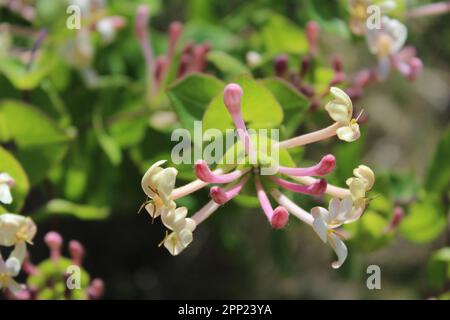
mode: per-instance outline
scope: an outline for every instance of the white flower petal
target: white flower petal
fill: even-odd
[[[337,100],[343,104],[351,106],[352,104],[352,102],[349,96],[341,89],[337,87],[331,87],[330,90],[331,93],[335,98]]]
[[[330,245],[335,252],[338,258],[338,260],[332,263],[332,267],[335,269],[339,268],[345,261],[347,257],[348,253],[348,250],[345,244],[336,234],[332,233],[330,233],[328,239],[328,243],[329,241]]]
[[[318,235],[323,242],[327,242],[327,237],[329,228],[327,223],[324,219],[322,214],[320,213],[320,209],[324,209],[319,207],[315,207],[311,209],[311,214],[312,214],[314,218],[312,226],[314,230]]]
[[[371,190],[375,181],[375,176],[373,172],[369,167],[364,165],[359,166],[353,170],[353,174],[357,177],[363,180],[366,186],[366,191],[367,191]]]
[[[156,182],[156,186],[158,191],[159,196],[160,196],[164,203],[164,204],[168,205],[171,200],[170,201],[170,196],[175,186],[176,178],[178,172],[177,169],[171,167],[169,168],[163,169],[162,171],[157,174],[155,178]]]
[[[345,105],[339,103],[335,103],[335,101],[330,101],[325,105],[325,109],[328,113],[331,118],[335,121],[342,124],[346,124],[350,121],[351,117],[351,113],[349,117],[349,108]]]
[[[180,242],[184,249],[185,248],[193,241],[193,234],[190,230],[186,229],[184,229],[180,231],[178,235],[179,239]]]
[[[178,255],[182,250],[183,252],[184,248],[181,243],[177,233],[176,232],[172,232],[164,241],[164,245],[167,250],[174,256]]]
[[[14,277],[18,275],[20,271],[21,267],[21,262],[15,257],[10,257],[6,260],[5,265],[6,272],[10,274]]]
[[[365,198],[366,186],[363,180],[359,178],[350,178],[348,179],[347,180],[347,184],[349,188],[353,201],[355,201],[358,199]]]
[[[10,187],[5,183],[6,184],[0,184],[0,202],[6,204],[11,204],[13,200],[12,195],[10,191]]]
[[[338,216],[341,211],[341,201],[337,198],[332,198],[329,203],[329,220],[332,221],[337,218],[338,218]]]
[[[336,133],[339,139],[347,142],[351,142],[356,140],[360,137],[360,133],[359,126],[357,123],[353,123],[348,126],[341,127],[336,130]]]
[[[153,176],[164,169],[159,166],[163,164],[168,160],[160,160],[155,163],[151,166],[150,167],[144,175],[142,179],[141,184],[143,190],[148,196],[154,198],[152,197],[156,194],[149,188],[153,188]]]

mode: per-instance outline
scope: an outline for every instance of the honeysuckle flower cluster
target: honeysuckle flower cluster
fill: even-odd
[[[350,29],[356,34],[361,35],[365,35],[369,50],[373,54],[377,56],[378,62],[378,66],[374,69],[375,73],[371,75],[379,81],[385,80],[392,69],[396,69],[409,80],[415,80],[422,69],[422,62],[415,54],[415,50],[408,48],[403,49],[407,38],[407,27],[397,19],[390,18],[387,14],[396,7],[395,1],[389,0],[385,1],[349,0],[349,11],[351,16],[350,25]],[[371,5],[376,5],[379,9],[381,15],[379,25],[376,25],[372,22],[369,23],[369,14],[376,14],[369,10]]]
[[[0,203],[7,204],[11,204],[13,200],[11,192],[11,188],[15,185],[15,181],[8,173],[4,172],[0,174]]]
[[[93,0],[89,1],[83,0],[70,0],[68,5],[74,5],[80,8],[80,13],[81,19],[80,28],[76,30],[74,38],[69,40],[62,46],[61,51],[63,58],[70,64],[81,71],[88,84],[94,85],[97,80],[97,76],[91,66],[95,55],[95,49],[91,41],[90,37],[93,32],[98,33],[103,43],[108,44],[114,40],[117,32],[125,26],[126,22],[125,18],[121,16],[108,16],[106,9],[107,2],[102,0]]]
[[[242,116],[241,103],[244,92],[238,84],[228,84],[224,90],[224,103],[231,116],[239,137],[245,159],[244,163],[223,167],[218,166],[215,170],[211,170],[207,162],[200,159],[195,162],[194,170],[198,179],[176,189],[177,169],[172,167],[163,168],[164,160],[159,161],[150,167],[143,177],[141,185],[148,198],[142,206],[153,219],[160,217],[165,227],[169,230],[161,243],[173,255],[178,255],[192,242],[194,230],[220,207],[239,195],[246,185],[252,184],[264,214],[270,226],[275,229],[282,229],[288,224],[290,214],[310,225],[323,241],[329,243],[339,258],[332,265],[334,269],[340,267],[347,257],[347,249],[343,241],[347,234],[339,229],[342,225],[356,221],[362,214],[368,202],[366,194],[374,184],[375,176],[369,167],[362,165],[354,170],[354,176],[347,180],[348,188],[342,188],[329,184],[324,177],[335,169],[336,158],[331,154],[325,155],[317,164],[305,168],[287,167],[280,164],[266,152],[257,148],[255,137],[249,134]],[[331,93],[334,98],[325,108],[335,122],[331,125],[323,129],[279,142],[272,141],[275,150],[285,149],[303,146],[335,136],[344,141],[350,142],[356,140],[360,135],[357,120],[353,118],[353,109],[351,99],[340,89],[332,86]],[[314,196],[328,194],[332,197],[329,208],[315,207],[309,213],[297,205],[280,190],[284,190]],[[176,208],[176,200],[210,185],[211,200],[201,209],[189,217],[187,207]],[[274,209],[269,196],[278,204]],[[269,167],[275,170],[270,173],[265,170]]]
[[[28,254],[23,261],[23,271],[28,275],[26,285],[23,285],[20,291],[14,292],[7,292],[8,299],[31,300],[54,299],[65,299],[69,300],[82,299],[98,299],[102,297],[104,290],[104,285],[103,280],[96,278],[91,281],[89,275],[82,267],[82,263],[85,252],[83,245],[79,242],[75,240],[71,240],[68,245],[70,258],[63,257],[61,253],[63,243],[63,239],[61,235],[54,231],[50,231],[45,235],[44,240],[50,251],[50,257],[39,264],[35,265],[31,262]],[[71,288],[67,285],[68,279],[71,275],[67,273],[72,265],[80,268],[80,288]]]
[[[15,277],[20,273],[21,267],[26,255],[27,243],[32,244],[37,229],[35,224],[30,218],[10,213],[0,214],[0,247],[14,247],[9,256],[5,261],[0,251],[0,289],[7,290],[13,294],[17,293],[24,288],[16,282]]]
[[[138,6],[135,22],[135,34],[139,42],[145,62],[147,70],[148,91],[149,99],[155,96],[162,89],[170,70],[174,67],[176,78],[180,78],[190,73],[203,71],[206,65],[206,56],[210,49],[210,45],[206,43],[195,45],[191,43],[186,44],[176,62],[177,47],[183,30],[183,24],[177,21],[171,23],[168,30],[168,45],[166,53],[155,58],[153,48],[150,39],[151,35],[148,29],[149,19],[149,7],[145,5]]]

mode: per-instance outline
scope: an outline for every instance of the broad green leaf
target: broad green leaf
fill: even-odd
[[[447,223],[447,216],[448,212],[445,212],[439,202],[431,195],[429,195],[421,201],[413,204],[408,209],[407,215],[403,220],[399,228],[400,234],[407,239],[413,242],[422,243],[430,242],[440,235],[445,228]]]
[[[56,61],[56,60],[52,58],[47,56],[42,56],[39,60],[34,62],[30,70],[27,70],[27,68],[23,63],[18,60],[11,58],[4,58],[0,59],[0,73],[4,74],[13,85],[19,90],[30,90],[36,88],[39,84],[42,79],[47,76],[54,66]]]
[[[258,129],[266,129],[279,127],[283,119],[283,112],[281,106],[269,90],[248,76],[243,76],[234,81],[241,86],[243,90],[242,105],[242,112],[244,120],[249,128]],[[232,119],[223,101],[223,92],[220,92],[209,105],[203,117],[203,131],[210,129],[216,129],[224,133],[226,129],[235,129]]]
[[[53,215],[72,216],[84,220],[99,220],[107,218],[109,216],[110,212],[108,208],[77,204],[66,200],[60,199],[53,199],[44,206],[32,214],[33,219],[37,221],[48,218]]]
[[[107,156],[113,165],[116,166],[120,164],[122,160],[122,155],[121,150],[117,143],[112,137],[108,135],[103,125],[103,120],[101,116],[101,108],[97,107],[94,113],[93,118],[93,126],[95,134],[98,140],[100,146]]]
[[[428,275],[431,283],[435,288],[439,288],[443,287],[446,281],[450,280],[450,247],[445,247],[433,253],[429,260],[427,270],[428,268]]]
[[[450,166],[449,162],[450,156],[450,129],[448,129],[443,135],[435,150],[433,158],[428,170],[427,177],[425,183],[425,187],[428,192],[440,192],[450,188]]]
[[[242,63],[237,59],[227,53],[222,51],[216,50],[209,52],[207,56],[207,60],[211,62],[214,66],[227,76],[232,77],[238,76],[244,73],[249,73],[247,66]]]
[[[192,134],[194,130],[194,121],[201,120],[206,108],[213,98],[221,92],[224,86],[224,83],[214,77],[202,74],[192,74],[187,76],[170,87],[167,93],[183,127],[189,130]]]
[[[23,205],[29,190],[29,183],[28,178],[24,170],[18,161],[7,151],[0,146],[0,173],[6,173],[10,175],[15,181],[15,185],[11,188],[11,192],[13,200],[12,204],[8,205],[2,204],[0,202],[0,207],[3,206],[6,212],[19,213]]]
[[[60,161],[66,152],[70,139],[69,135],[60,128],[48,117],[35,107],[18,101],[10,100],[0,101],[0,116],[6,125],[6,129],[8,133],[8,138],[12,140],[17,146],[16,156],[23,166],[29,178],[31,185],[34,185],[46,176],[49,169]]]
[[[282,16],[277,14],[272,14],[262,30],[261,33],[266,50],[270,53],[283,53],[302,54],[307,51],[307,43],[305,35],[302,29],[298,27],[295,23]]]
[[[291,137],[291,136],[302,122],[309,106],[309,101],[290,84],[284,80],[279,78],[268,78],[261,81],[264,86],[270,90],[281,106],[284,112],[283,133],[286,138]]]

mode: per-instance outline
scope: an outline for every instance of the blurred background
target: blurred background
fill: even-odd
[[[137,211],[145,199],[139,183],[147,167],[156,160],[167,158],[174,143],[170,141],[170,131],[177,122],[166,96],[150,103],[146,99],[145,62],[133,27],[138,5],[148,5],[150,9],[149,38],[157,56],[167,51],[167,29],[173,21],[183,22],[182,43],[208,43],[216,54],[209,56],[202,71],[228,82],[237,75],[215,60],[231,58],[250,70],[256,78],[274,76],[273,61],[278,54],[287,53],[293,69],[306,54],[303,44],[305,25],[313,19],[320,27],[318,64],[329,67],[333,57],[339,56],[345,71],[350,74],[377,64],[377,58],[369,52],[364,36],[353,35],[348,26],[349,16],[348,1],[296,1],[292,0],[218,1],[194,0],[100,1],[107,16],[122,16],[127,23],[116,31],[113,40],[104,42],[100,34],[90,34],[89,39],[91,53],[72,57],[66,51],[73,34],[61,27],[65,21],[67,4],[54,0],[16,1],[35,10],[31,17],[2,0],[0,4],[1,51],[6,47],[6,32],[13,36],[8,53],[0,54],[0,100],[31,104],[44,114],[69,138],[64,142],[46,132],[33,131],[33,120],[18,112],[16,125],[32,135],[49,136],[46,141],[18,143],[3,136],[1,146],[16,156],[30,179],[30,186],[22,205],[4,210],[31,216],[38,225],[38,233],[30,250],[32,261],[39,262],[49,256],[42,236],[51,229],[60,232],[66,241],[76,239],[84,244],[86,252],[84,267],[92,277],[102,277],[106,288],[104,298],[119,299],[227,298],[232,299],[417,299],[437,297],[449,290],[449,281],[446,277],[450,258],[433,260],[437,251],[450,246],[449,211],[449,176],[450,28],[449,14],[405,19],[407,11],[434,1],[398,1],[399,11],[392,13],[408,27],[407,45],[414,47],[425,68],[414,82],[393,71],[386,80],[367,87],[354,104],[357,110],[364,110],[367,119],[362,126],[363,138],[352,146],[332,141],[310,147],[294,156],[299,164],[333,150],[340,170],[330,181],[342,184],[359,163],[369,165],[377,175],[374,205],[353,230],[355,236],[348,242],[349,256],[342,268],[335,270],[329,266],[335,255],[309,227],[292,220],[285,230],[275,231],[268,226],[260,209],[234,202],[225,205],[195,231],[193,243],[181,255],[174,257],[157,245],[164,238],[164,231],[159,222]],[[208,200],[208,190],[202,190],[178,202],[194,212]],[[368,290],[366,269],[371,263],[381,267],[381,290]],[[322,126],[320,116],[309,111],[296,132],[305,133]],[[404,208],[405,216],[397,230],[387,235],[382,232],[391,219],[395,206]],[[248,51],[257,51],[265,62],[254,68],[248,65]],[[47,203],[54,199],[66,199],[72,206],[53,209]],[[186,166],[180,173],[179,185],[192,178],[192,167]],[[269,34],[279,26],[280,39],[289,34],[288,44],[277,46],[277,34]],[[311,208],[318,200],[297,198],[303,208]],[[35,66],[34,74],[22,77],[29,63]],[[37,56],[32,58],[28,50],[37,44]],[[217,52],[225,52],[228,57],[217,58]],[[16,63],[8,62],[13,53]]]

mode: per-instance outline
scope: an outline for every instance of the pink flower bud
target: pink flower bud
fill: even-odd
[[[306,35],[308,42],[311,55],[315,56],[317,53],[318,40],[319,36],[320,29],[318,24],[314,21],[311,21],[307,23],[306,28]]]
[[[227,85],[224,90],[224,102],[228,110],[232,115],[235,114],[240,113],[241,109],[241,101],[243,93],[243,91],[241,87],[237,84],[232,83]]]
[[[45,235],[44,240],[50,250],[50,255],[52,260],[57,260],[60,258],[61,252],[61,248],[63,241],[63,240],[62,236],[58,233],[54,231],[50,231]]]
[[[286,54],[284,54],[277,56],[275,59],[274,65],[275,71],[276,76],[280,77],[284,77],[286,74],[288,70],[288,66],[289,58]]]
[[[281,229],[285,227],[288,222],[289,218],[289,214],[287,210],[283,207],[282,206],[278,206],[274,211],[270,222],[273,228],[276,229]]]
[[[343,66],[342,59],[340,57],[336,56],[332,58],[332,66],[334,70],[334,71],[338,73],[343,71]]]
[[[183,26],[181,22],[175,21],[170,24],[169,29],[169,41],[168,52],[167,54],[170,60],[174,57],[176,49],[177,44],[183,30]]]
[[[300,72],[299,74],[301,79],[303,79],[305,77],[309,70],[311,65],[311,58],[310,56],[306,56],[301,59],[300,68]]]
[[[215,186],[210,189],[210,195],[213,200],[218,204],[221,205],[225,204],[229,200],[227,195],[223,188],[216,186]]]
[[[393,213],[392,218],[390,224],[386,227],[385,231],[386,233],[389,232],[393,231],[396,229],[397,229],[404,217],[404,209],[401,207],[395,207]]]
[[[88,289],[87,290],[88,295],[91,300],[95,300],[99,299],[103,296],[104,292],[104,282],[103,280],[99,278],[94,278],[96,279],[93,279]]]
[[[138,39],[141,41],[146,38],[148,34],[147,31],[147,27],[149,19],[149,7],[145,5],[140,5],[137,10],[137,12],[135,22],[135,33]]]
[[[85,251],[83,246],[80,242],[75,240],[71,240],[69,243],[69,251],[72,258],[73,263],[76,265],[81,265],[84,255]]]
[[[410,72],[408,76],[408,80],[413,81],[415,81],[422,71],[423,67],[423,64],[420,58],[415,57],[411,59],[409,63],[411,68]]]

